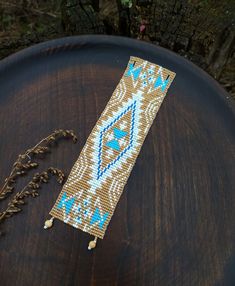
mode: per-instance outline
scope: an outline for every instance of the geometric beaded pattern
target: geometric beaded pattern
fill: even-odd
[[[100,238],[103,238],[108,225],[139,153],[142,145],[170,85],[175,77],[175,73],[155,64],[136,57],[130,57],[127,67],[119,83],[113,93],[108,103],[88,138],[86,143],[82,150],[78,159],[75,163],[67,180],[62,189],[55,204],[50,212],[51,215],[74,227],[82,230]]]

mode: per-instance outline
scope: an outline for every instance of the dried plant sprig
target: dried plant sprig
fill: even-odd
[[[21,205],[24,205],[25,203],[24,199],[28,197],[37,197],[39,194],[38,190],[40,189],[42,184],[47,183],[49,182],[50,176],[56,176],[58,184],[62,184],[63,183],[65,176],[63,172],[59,169],[51,167],[45,171],[40,173],[36,173],[33,177],[32,179],[22,190],[15,194],[11,201],[8,203],[7,207],[4,211],[0,213],[0,223],[1,223],[6,219],[21,211]]]
[[[24,154],[19,154],[17,161],[13,165],[10,175],[6,178],[3,186],[0,191],[0,201],[8,197],[8,195],[14,191],[14,185],[18,177],[26,174],[30,169],[38,167],[38,163],[31,160],[34,158],[38,155],[44,154],[50,152],[50,148],[52,144],[58,142],[62,138],[66,138],[71,139],[75,143],[77,142],[77,138],[73,130],[68,130],[58,129],[45,138],[40,141],[33,147],[26,150]]]

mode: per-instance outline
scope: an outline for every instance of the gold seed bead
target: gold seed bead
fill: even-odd
[[[53,218],[49,219],[51,220],[46,220],[44,225],[44,229],[51,228],[53,224]]]
[[[96,247],[97,239],[97,238],[96,236],[94,240],[89,242],[88,250],[90,250]]]

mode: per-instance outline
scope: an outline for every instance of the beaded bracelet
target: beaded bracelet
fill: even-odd
[[[92,249],[96,246],[97,238],[103,239],[105,232],[134,165],[143,143],[164,98],[175,76],[175,73],[155,64],[139,58],[131,56],[125,71],[119,83],[113,93],[107,105],[88,138],[87,141],[71,171],[69,177],[50,212],[52,218],[46,221],[44,227],[45,229],[51,227],[54,219],[55,218],[96,237],[89,244],[88,249]]]

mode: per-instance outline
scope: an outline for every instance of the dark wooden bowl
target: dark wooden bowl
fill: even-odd
[[[43,187],[39,198],[29,200],[21,213],[8,220],[3,226],[7,234],[0,239],[0,282],[1,286],[16,285],[69,286],[106,285],[127,286],[138,285],[183,285],[187,286],[202,285],[235,285],[234,275],[235,255],[234,250],[235,148],[235,109],[226,92],[207,74],[183,58],[162,48],[139,41],[120,37],[102,36],[81,36],[55,40],[34,46],[0,61],[0,178],[2,183],[18,154],[34,144],[57,128],[74,129],[79,137],[79,142],[75,145],[63,141],[41,164],[42,169],[52,165],[61,168],[69,173],[95,123],[99,117],[124,71],[130,55],[138,56],[161,65],[177,73],[176,77],[148,135],[104,239],[99,241],[96,249],[92,253],[86,249],[90,236],[57,220],[52,230],[43,231],[43,224],[60,190],[55,182]],[[0,203],[1,210],[5,203]],[[24,186],[22,181],[18,186]]]

